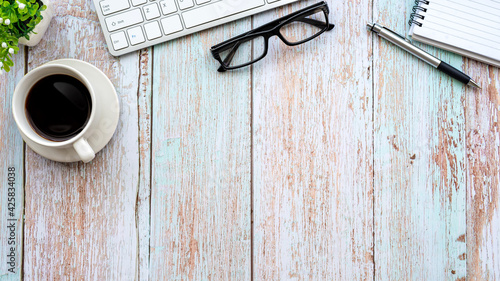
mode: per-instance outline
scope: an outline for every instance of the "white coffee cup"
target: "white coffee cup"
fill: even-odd
[[[119,108],[115,108],[115,114],[109,116],[110,112],[109,104],[104,104],[104,101],[96,96],[95,87],[95,83],[100,81],[89,82],[89,78],[76,68],[70,64],[81,65],[88,68],[87,63],[75,60],[65,60],[69,61],[69,65],[55,62],[43,65],[29,72],[18,84],[14,92],[12,105],[13,109],[13,116],[23,138],[30,147],[41,155],[53,160],[63,162],[72,162],[81,160],[86,163],[92,160],[97,152],[96,147],[100,150],[104,145],[99,144],[104,140],[95,140],[103,134],[102,129],[113,131],[103,133],[109,135],[104,144],[108,142],[116,127]],[[90,116],[83,130],[69,139],[61,141],[56,141],[47,139],[38,134],[31,126],[26,113],[26,99],[32,87],[40,80],[51,75],[67,75],[77,79],[84,84],[90,94],[92,106]],[[115,98],[116,93],[111,85]],[[98,69],[94,70],[103,75]],[[97,73],[92,73],[92,75],[97,75]]]

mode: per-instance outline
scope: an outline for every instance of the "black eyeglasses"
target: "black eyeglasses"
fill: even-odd
[[[305,43],[315,38],[326,31],[330,31],[334,28],[334,24],[330,24],[328,20],[329,10],[327,3],[321,2],[281,18],[214,46],[211,49],[212,54],[216,60],[220,62],[221,66],[217,71],[222,72],[247,66],[256,62],[265,57],[268,51],[269,37],[278,36],[286,45],[293,46]]]

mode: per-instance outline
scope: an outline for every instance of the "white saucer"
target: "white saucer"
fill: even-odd
[[[96,153],[102,149],[111,139],[116,129],[119,119],[119,100],[115,88],[107,76],[100,70],[91,64],[75,59],[59,59],[45,64],[60,64],[69,66],[74,68],[83,74],[91,83],[99,103],[105,104],[109,110],[104,113],[107,121],[105,125],[107,129],[100,131],[100,135],[95,135],[88,139],[88,143]],[[58,148],[42,147],[36,143],[32,142],[21,134],[29,147],[42,156],[53,161],[64,162],[73,162],[80,161],[79,156],[73,148]]]

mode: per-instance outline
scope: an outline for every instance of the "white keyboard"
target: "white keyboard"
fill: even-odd
[[[225,23],[293,2],[299,0],[93,0],[110,53],[115,56],[119,56],[134,51],[190,34]],[[212,42],[215,44],[220,42]]]

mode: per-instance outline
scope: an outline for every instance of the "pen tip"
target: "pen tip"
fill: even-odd
[[[482,89],[479,84],[478,84],[472,79],[471,78],[467,85],[469,85],[477,88]]]
[[[374,24],[375,23],[367,23],[367,28],[371,30],[373,28]]]

